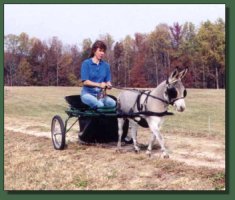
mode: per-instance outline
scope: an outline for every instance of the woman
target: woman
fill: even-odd
[[[110,67],[108,63],[101,59],[104,57],[106,49],[107,49],[105,44],[101,41],[96,41],[92,46],[90,58],[87,59],[83,61],[81,69],[81,77],[83,84],[83,86],[81,94],[81,99],[83,103],[93,108],[102,107],[106,106],[109,107],[115,107],[116,105],[116,101],[111,98],[107,96],[102,96],[102,89],[110,89],[112,88]]]

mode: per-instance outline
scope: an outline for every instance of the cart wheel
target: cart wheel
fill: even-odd
[[[57,115],[53,117],[51,125],[51,134],[53,145],[56,150],[63,150],[65,146],[65,129],[63,121],[61,117]]]

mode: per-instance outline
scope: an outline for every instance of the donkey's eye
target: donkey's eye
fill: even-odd
[[[183,93],[183,96],[186,97],[187,95],[187,90],[185,89]]]

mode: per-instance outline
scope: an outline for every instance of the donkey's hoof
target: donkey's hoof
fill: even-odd
[[[138,154],[140,153],[140,150],[136,150],[135,148],[135,153]]]
[[[165,153],[162,154],[164,155],[162,155],[164,159],[169,159],[169,154]]]
[[[121,153],[121,149],[119,148],[117,148],[115,152],[117,153]]]
[[[140,148],[138,147],[136,148],[135,149],[135,153],[140,153]]]
[[[147,150],[146,153],[146,155],[150,158],[152,155],[151,151]]]

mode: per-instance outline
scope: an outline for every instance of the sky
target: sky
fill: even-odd
[[[54,36],[57,36],[64,44],[81,46],[83,40],[89,38],[94,42],[99,37],[108,33],[113,37],[114,41],[120,41],[128,35],[133,37],[135,33],[149,33],[153,31],[158,24],[165,23],[172,26],[176,21],[180,24],[187,22],[193,22],[198,28],[202,22],[209,20],[214,23],[218,18],[222,18],[225,22],[225,4],[79,4],[4,4],[4,35],[10,34],[14,34],[18,35],[23,32],[27,33],[31,39],[31,37],[36,37],[43,41],[48,40]]]

